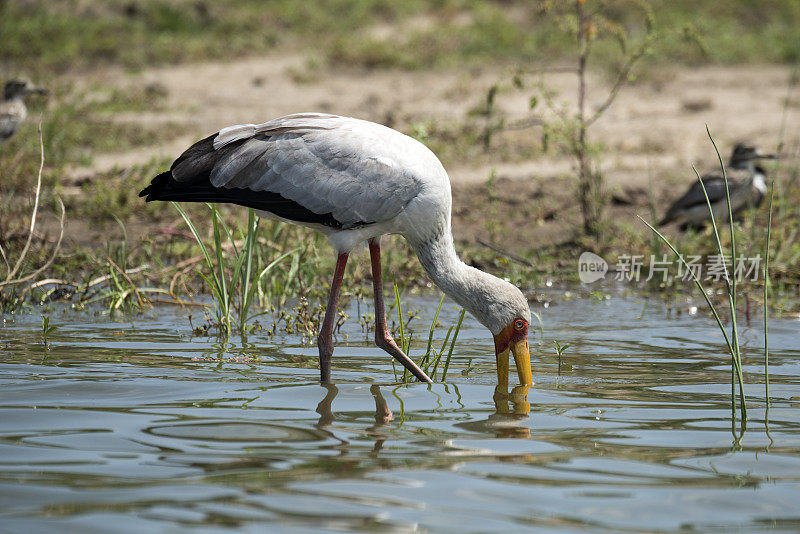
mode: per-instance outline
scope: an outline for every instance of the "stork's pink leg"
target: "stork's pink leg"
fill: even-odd
[[[378,240],[370,240],[369,245],[373,279],[375,307],[375,318],[376,322],[375,341],[378,346],[387,352],[398,361],[416,377],[423,382],[431,383],[432,381],[396,344],[387,326],[383,296],[382,283],[382,274],[380,256],[380,245]]]
[[[318,341],[321,381],[326,382],[330,382],[331,362],[331,358],[333,351],[333,329],[338,309],[338,305],[340,290],[345,269],[348,258],[348,253],[340,253],[338,257],[333,278],[331,284],[327,308],[323,322],[321,326]]]

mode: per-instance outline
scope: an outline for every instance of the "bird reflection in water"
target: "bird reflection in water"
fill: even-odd
[[[530,390],[530,386],[517,386],[508,391],[507,386],[499,385],[495,387],[493,398],[496,410],[496,415],[505,416],[508,418],[527,418],[531,408],[528,396]]]
[[[531,429],[523,424],[529,417],[531,407],[528,397],[530,386],[516,386],[509,391],[507,387],[499,385],[495,387],[493,398],[496,412],[486,419],[455,424],[455,426],[474,432],[494,434],[498,438],[527,439],[531,438]],[[369,387],[375,403],[374,424],[364,428],[364,434],[375,440],[373,453],[380,452],[387,437],[385,430],[395,418],[383,396],[379,385],[374,384]],[[345,446],[350,443],[334,435],[331,427],[335,419],[332,409],[332,404],[338,393],[338,388],[333,384],[323,384],[322,387],[326,389],[326,395],[318,404],[316,411],[320,416],[317,427],[338,440]]]
[[[497,385],[493,397],[496,412],[485,419],[456,424],[455,426],[484,434],[493,434],[496,438],[519,439],[531,439],[531,429],[522,423],[528,420],[531,406],[528,400],[530,386],[516,386],[509,391],[507,386]]]
[[[380,386],[374,384],[369,387],[375,402],[374,424],[366,428],[364,433],[376,441],[372,453],[380,452],[387,437],[383,429],[395,419],[386,401],[381,392]],[[346,440],[337,437],[330,428],[335,419],[332,409],[332,404],[339,391],[335,384],[330,383],[321,385],[327,390],[325,396],[317,406],[316,411],[320,416],[316,427],[338,440],[344,445],[349,444]]]

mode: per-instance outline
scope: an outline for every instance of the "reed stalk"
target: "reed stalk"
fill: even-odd
[[[200,271],[200,275],[210,287],[215,306],[216,323],[222,336],[227,337],[236,329],[243,334],[247,331],[249,320],[260,314],[251,314],[250,310],[256,295],[260,290],[260,281],[284,259],[297,253],[299,248],[293,249],[278,256],[255,276],[254,257],[258,242],[259,220],[251,208],[248,212],[248,220],[246,232],[239,229],[241,249],[238,246],[234,234],[223,219],[215,205],[207,204],[212,214],[213,250],[209,249],[192,220],[178,204],[173,202],[173,206],[181,214],[202,252],[208,275]],[[232,253],[227,262],[224,252],[227,247],[223,244],[226,239]]]
[[[730,272],[727,263],[725,267],[725,284],[731,320],[731,334],[729,335],[715,306],[709,297],[705,288],[693,269],[689,267],[683,256],[670,241],[651,224],[639,217],[678,257],[680,261],[690,274],[694,283],[703,296],[711,311],[723,336],[731,358],[731,403],[732,417],[735,418],[736,406],[736,388],[738,384],[740,403],[740,416],[743,423],[747,422],[747,409],[743,381],[741,349],[740,345],[736,311],[737,295],[734,269],[736,264],[736,237],[733,222],[733,217],[728,180],[724,163],[710,130],[706,126],[707,134],[713,145],[718,158],[725,186],[728,211],[728,218],[730,227],[731,253]],[[718,251],[721,258],[725,258],[725,250],[721,243],[718,226],[707,191],[701,177],[696,168],[692,167],[704,193],[711,218],[711,223]]]
[[[769,277],[769,259],[771,243],[771,233],[773,209],[774,191],[774,182],[770,188],[770,199],[765,252],[765,260],[763,275],[764,283],[764,309],[763,313],[764,317],[764,361],[765,383],[765,399],[767,412],[770,407],[769,382],[769,362],[768,339],[768,299]]]
[[[450,365],[452,356],[457,338],[461,329],[466,310],[461,310],[457,323],[448,327],[443,341],[438,349],[434,345],[434,336],[440,313],[446,296],[442,295],[431,323],[425,352],[419,358],[418,365],[432,380],[436,381],[439,368],[441,364],[442,372],[439,382],[445,382]],[[399,322],[397,332],[399,345],[404,352],[410,357],[412,335],[407,333],[407,324],[404,320],[402,311],[401,292],[395,280],[393,280],[393,286]],[[401,380],[406,383],[413,378],[405,368]]]

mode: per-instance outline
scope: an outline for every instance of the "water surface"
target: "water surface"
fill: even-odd
[[[464,324],[446,385],[397,384],[389,356],[370,344],[358,321],[355,307],[339,338],[333,360],[333,385],[319,385],[315,349],[290,336],[252,335],[244,346],[191,335],[186,310],[167,308],[118,322],[97,314],[58,309],[49,313],[57,327],[48,350],[42,345],[39,314],[21,315],[0,326],[0,532],[313,532],[328,530],[467,532],[665,532],[800,531],[800,322],[795,319],[771,320],[771,408],[767,416],[763,399],[762,341],[758,323],[742,330],[750,419],[745,432],[731,426],[730,369],[718,330],[706,317],[668,311],[662,304],[636,297],[562,299],[556,294],[549,309],[537,309],[544,321],[544,338],[537,332],[532,344],[536,385],[529,391],[496,391],[491,335],[469,317]],[[419,339],[437,302],[420,298]],[[458,312],[446,304],[441,322],[452,325]],[[572,345],[558,362],[551,341]]]

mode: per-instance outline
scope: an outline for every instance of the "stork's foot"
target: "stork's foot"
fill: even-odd
[[[388,353],[399,362],[415,376],[420,382],[432,383],[432,381],[399,347],[388,331],[382,332],[378,328],[375,339],[376,345]]]

